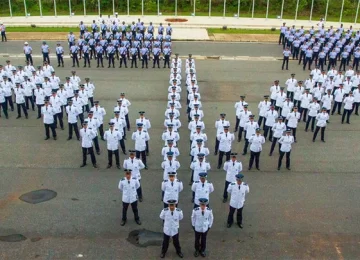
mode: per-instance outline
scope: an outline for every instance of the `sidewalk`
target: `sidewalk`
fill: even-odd
[[[284,21],[289,26],[295,25],[297,27],[304,26],[304,28],[309,28],[312,26],[316,27],[318,21],[296,20],[298,21],[290,20],[273,19],[257,18],[253,18],[219,17],[193,16],[155,16],[157,15],[149,16],[134,15],[132,16],[119,16],[120,20],[130,24],[133,21],[137,22],[138,17],[146,24],[144,25],[148,25],[150,21],[153,22],[154,26],[158,26],[162,22],[164,26],[168,23],[165,19],[171,19],[182,18],[188,20],[185,22],[171,22],[172,27],[177,28],[220,28],[225,25],[229,28],[265,29],[269,29],[274,28],[278,29]],[[84,21],[85,24],[90,25],[93,20],[97,20],[98,16],[83,16],[80,15],[76,16],[47,16],[39,17],[41,16],[19,17],[1,17],[0,19],[6,26],[30,26],[32,23],[39,27],[78,26],[80,21]],[[328,28],[331,25],[337,28],[340,24],[337,22],[327,22],[325,26]],[[354,24],[348,23],[344,23],[344,27],[346,28]]]

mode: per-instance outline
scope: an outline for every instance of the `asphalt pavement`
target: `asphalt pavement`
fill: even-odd
[[[238,43],[198,42],[180,42],[173,42],[173,53],[178,53],[181,55],[187,55],[190,49],[194,55],[209,56],[245,56],[258,57],[262,56],[277,57],[282,56],[281,48],[277,44],[265,43]],[[23,54],[24,41],[8,41],[10,42],[0,44],[0,54]],[[42,42],[40,41],[28,41],[29,45],[33,48],[33,55],[40,55]],[[56,41],[47,41],[47,43],[54,54],[56,45]],[[67,52],[67,41],[60,42]]]
[[[142,228],[157,232],[163,231],[159,215],[162,208],[160,187],[163,173],[160,166],[162,159],[160,152],[164,144],[161,138],[169,77],[168,69],[91,69],[77,68],[77,73],[81,78],[90,77],[96,86],[95,96],[106,109],[105,124],[112,118],[112,109],[120,92],[125,92],[132,104],[129,113],[133,131],[138,111],[144,110],[152,125],[150,132],[150,155],[148,159],[149,170],[142,170],[142,181],[144,200],[139,206],[139,214],[143,223],[140,227],[134,222],[132,212],[128,210],[128,222],[124,227],[120,227],[121,205],[121,195],[117,189],[118,182],[124,174],[122,170],[106,169],[107,161],[106,144],[100,140],[102,154],[97,157],[99,170],[88,166],[80,169],[81,159],[80,142],[75,140],[67,141],[67,125],[64,131],[58,129],[58,140],[44,141],[44,127],[34,112],[30,111],[30,119],[16,119],[16,112],[10,112],[10,120],[0,119],[0,141],[1,145],[0,168],[0,235],[21,234],[28,238],[18,243],[0,242],[0,259],[159,259],[160,246],[137,247],[126,240],[130,232]],[[309,73],[290,61],[290,71],[280,71],[281,62],[200,60],[195,62],[203,104],[208,144],[211,154],[208,158],[212,168],[209,173],[209,181],[213,182],[215,190],[210,196],[210,205],[214,212],[215,222],[208,236],[208,259],[357,259],[360,254],[360,210],[358,201],[360,182],[357,163],[359,152],[358,141],[360,118],[352,115],[350,125],[340,123],[340,115],[331,116],[329,125],[326,130],[326,143],[312,141],[312,132],[304,132],[304,123],[300,122],[298,129],[298,143],[293,145],[291,171],[284,169],[277,171],[278,152],[271,157],[267,156],[271,145],[267,140],[260,159],[260,170],[247,170],[249,155],[239,157],[244,169],[245,181],[249,184],[250,190],[244,210],[244,229],[239,229],[235,224],[231,229],[226,228],[228,205],[222,202],[225,171],[216,169],[217,157],[213,155],[216,131],[213,125],[221,112],[226,113],[233,129],[235,118],[234,104],[240,95],[246,95],[250,110],[258,116],[257,105],[264,95],[269,93],[269,88],[274,79],[279,79],[282,86],[292,71],[296,73],[296,78],[305,80]],[[179,148],[181,153],[179,160],[181,166],[177,176],[184,182],[184,189],[181,193],[179,206],[184,212],[184,219],[180,224],[180,242],[186,259],[193,259],[193,235],[190,218],[192,208],[189,181],[191,172],[188,145],[189,134],[185,111],[186,102],[184,90],[182,96],[181,123]],[[47,202],[34,205],[25,203],[18,199],[22,194],[39,189],[50,189],[57,192],[57,197]],[[245,45],[252,54],[269,46],[269,53],[272,45],[241,44],[217,45],[209,43],[210,48],[230,46],[239,50]],[[57,75],[62,79],[70,74],[71,69],[67,60],[65,68],[56,69]],[[200,54],[190,48],[199,43],[189,43],[189,47],[177,43],[176,48],[181,48],[187,53]],[[241,154],[244,143],[234,141],[232,150]],[[168,259],[176,258],[175,249],[170,245]],[[128,131],[127,149],[133,149],[134,145]],[[14,65],[22,63],[21,59],[11,59]],[[126,156],[120,154],[121,162]],[[6,61],[1,57],[0,64]]]

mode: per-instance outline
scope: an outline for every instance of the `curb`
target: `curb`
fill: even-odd
[[[240,56],[211,56],[193,55],[194,60],[211,60],[238,61],[273,61],[282,60],[282,58],[278,57],[261,56],[261,57]],[[25,59],[25,58],[24,54],[18,54],[0,53],[0,57],[5,58],[10,58],[8,57],[15,58],[21,58]],[[41,58],[44,56],[40,55],[32,55],[33,58]],[[64,55],[63,58],[66,59],[71,59],[70,55]],[[50,55],[50,58],[54,59],[58,58],[54,55]],[[178,56],[182,59],[184,59],[188,58],[188,56]]]

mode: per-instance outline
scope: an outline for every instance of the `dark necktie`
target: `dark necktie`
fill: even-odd
[[[171,182],[171,186],[173,186],[173,182]]]
[[[226,136],[227,138],[227,134],[226,132]]]
[[[203,182],[202,187],[204,187],[204,183]]]
[[[233,167],[235,165],[234,161],[233,163]]]
[[[238,187],[239,191],[240,189],[240,184]]]
[[[128,184],[130,184],[130,181],[128,181]]]
[[[172,162],[170,160],[170,168],[172,166]]]
[[[173,212],[171,212],[172,217],[173,216]]]
[[[202,216],[204,216],[204,211],[202,211]]]
[[[199,152],[200,154],[200,149],[201,149],[199,146]]]

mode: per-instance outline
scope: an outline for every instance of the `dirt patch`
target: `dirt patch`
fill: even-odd
[[[186,22],[189,20],[182,18],[169,18],[164,20],[167,22]]]
[[[278,35],[266,34],[213,34],[211,38],[215,41],[226,41],[245,42],[276,42],[278,39]]]

